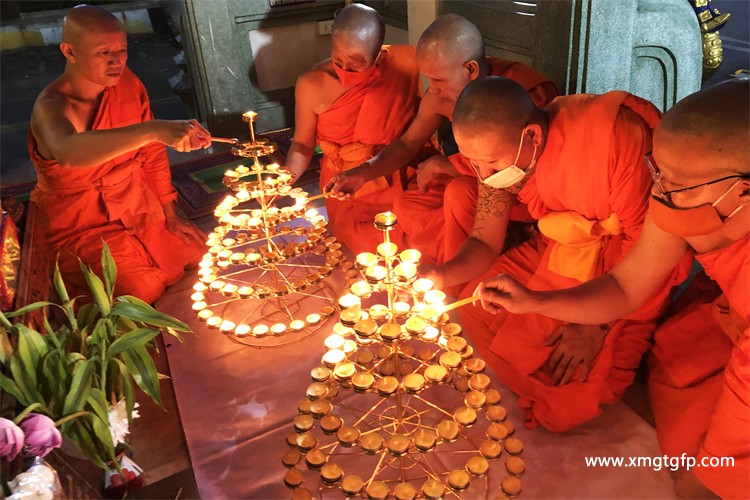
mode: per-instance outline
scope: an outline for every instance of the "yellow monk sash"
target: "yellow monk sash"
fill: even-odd
[[[602,247],[602,240],[604,236],[618,235],[622,233],[622,224],[614,213],[604,221],[589,220],[575,212],[552,212],[539,219],[538,226],[541,233],[554,241],[550,250],[548,268],[557,274],[584,282],[588,281],[597,276],[597,267]]]
[[[321,162],[321,168],[333,170],[333,174],[328,174],[331,176],[356,167],[373,157],[375,153],[375,146],[356,142],[341,146],[326,140],[321,140],[319,145],[324,156]],[[380,191],[389,187],[387,180],[381,176],[364,184],[362,188],[355,193],[355,198]]]

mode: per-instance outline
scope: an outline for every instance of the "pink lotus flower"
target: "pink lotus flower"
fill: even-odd
[[[44,415],[31,413],[21,422],[20,426],[24,431],[26,443],[25,453],[30,456],[34,456],[45,457],[52,449],[61,447],[62,437],[60,432],[55,426],[54,421]]]
[[[5,458],[9,461],[12,461],[22,449],[24,445],[24,431],[12,421],[4,418],[0,418],[0,456]]]

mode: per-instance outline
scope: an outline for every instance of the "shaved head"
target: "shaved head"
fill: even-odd
[[[340,11],[336,17],[332,29],[332,39],[336,41],[340,40],[347,45],[361,50],[374,58],[382,46],[385,35],[385,26],[381,16],[375,9],[361,4],[351,4]]]
[[[476,132],[490,128],[501,134],[517,134],[529,121],[536,108],[528,94],[519,84],[510,79],[494,76],[476,79],[465,87],[456,104],[453,117],[453,125],[454,129],[466,132]]]
[[[733,80],[709,87],[680,101],[665,114],[654,135],[654,156],[657,162],[668,169],[675,178],[680,177],[688,180],[701,179],[729,174],[750,172],[750,81]],[[690,150],[689,162],[685,157],[686,147]]]
[[[75,45],[81,41],[84,35],[119,32],[124,32],[125,30],[122,24],[115,16],[105,9],[99,7],[84,4],[75,7],[68,12],[64,19],[63,24],[62,41]]]
[[[477,27],[463,17],[455,14],[446,14],[436,19],[422,34],[417,45],[417,52],[419,57],[439,59],[454,64],[460,65],[467,61],[473,60],[480,62],[485,58],[484,46],[482,36]]]

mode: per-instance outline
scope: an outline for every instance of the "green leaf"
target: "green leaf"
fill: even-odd
[[[81,306],[78,312],[77,317],[77,321],[80,328],[85,328],[85,327],[93,325],[95,322],[98,310],[96,306],[92,303],[88,303]]]
[[[103,422],[108,422],[108,405],[106,397],[103,390],[94,387],[90,392],[86,402],[91,408],[94,414],[100,418]]]
[[[130,422],[133,410],[135,405],[136,399],[135,391],[129,370],[125,363],[119,359],[115,358],[114,360],[119,368],[120,374],[120,378],[123,383],[123,390],[126,402],[126,411]]]
[[[100,453],[92,439],[92,431],[86,427],[81,419],[73,420],[70,430],[67,434],[68,436],[81,451],[86,454],[89,459],[96,465],[105,470],[109,468],[100,457]]]
[[[24,328],[27,332],[29,329],[21,324],[16,325],[18,336],[17,358],[20,362],[22,368],[27,375],[30,383],[36,386],[37,378],[36,374],[39,361],[39,353],[36,349],[36,346],[34,341],[30,339],[30,335],[23,335]]]
[[[6,314],[6,318],[11,318],[23,315],[29,312],[49,306],[57,306],[57,304],[50,302],[44,301],[40,301],[28,305],[10,313]]]
[[[14,350],[9,337],[8,332],[4,330],[0,330],[0,364],[7,365],[11,356],[14,354]]]
[[[18,352],[22,357],[29,356],[32,364],[28,365],[29,372],[34,374],[33,379],[36,382],[36,376],[39,366],[39,359],[48,352],[49,348],[42,335],[22,324],[17,325],[19,335]]]
[[[60,298],[62,303],[67,303],[70,299],[59,269],[59,259],[56,259],[55,268],[53,275],[53,284],[59,298]]]
[[[48,345],[56,349],[60,349],[63,348],[63,343],[60,339],[57,332],[53,331],[46,317],[44,319],[45,323],[45,327],[46,335],[43,336]]]
[[[104,281],[107,295],[109,302],[111,303],[113,296],[114,289],[117,276],[117,268],[108,246],[106,242],[102,240],[103,246],[101,261],[102,265]]]
[[[1,310],[0,313],[0,323],[2,323],[2,327],[7,329],[11,329],[12,325],[5,315]]]
[[[96,324],[94,328],[90,337],[86,341],[87,345],[93,348],[100,347],[104,345],[107,339],[107,329],[106,324],[110,321],[106,318],[100,318]]]
[[[43,319],[44,323],[45,331],[47,335],[52,335],[55,333],[50,324],[47,315],[45,315]]]
[[[145,347],[136,347],[128,351],[124,351],[121,355],[137,385],[160,406],[162,406],[158,375],[153,360]]]
[[[44,402],[44,400],[37,389],[36,384],[32,382],[29,375],[24,368],[18,356],[13,356],[10,361],[9,365],[12,376],[19,390],[21,398],[19,400],[20,403],[27,406],[35,402]]]
[[[59,350],[49,352],[43,359],[42,364],[42,374],[50,391],[49,401],[53,403],[62,404],[66,396],[69,379],[69,375],[65,367],[63,360],[63,355]]]
[[[82,410],[90,392],[91,388],[91,380],[93,364],[97,359],[92,358],[76,364],[73,370],[73,374],[70,387],[63,406],[63,414],[73,413]]]
[[[105,450],[104,451],[109,459],[114,461],[116,458],[115,451],[107,419],[103,420],[97,415],[92,415],[92,425],[94,433],[99,443]]]
[[[71,364],[85,361],[87,359],[81,353],[75,352],[71,352],[66,354],[66,360],[65,358],[66,365],[70,365]]]
[[[9,394],[18,401],[21,402],[25,400],[21,393],[19,388],[15,382],[11,379],[7,377],[0,373],[0,389],[5,392]]]
[[[94,272],[79,259],[79,265],[83,273],[94,302],[102,313],[103,316],[108,316],[111,311],[111,303],[107,294],[105,291],[103,282]]]
[[[160,326],[174,329],[180,331],[187,332],[191,331],[188,325],[166,314],[160,312],[147,305],[129,302],[119,301],[112,310],[112,314],[130,319],[134,321],[156,326]]]
[[[43,408],[43,404],[37,402],[28,406],[17,415],[13,420],[16,425],[20,424],[27,415],[34,410],[41,407]]]
[[[129,332],[115,340],[110,347],[107,353],[109,357],[113,357],[123,352],[131,349],[135,347],[143,346],[160,334],[160,330],[157,330],[145,328],[141,328]]]
[[[123,295],[118,297],[118,301],[131,303],[143,306],[147,308],[153,308],[150,304],[135,296],[129,295]]]

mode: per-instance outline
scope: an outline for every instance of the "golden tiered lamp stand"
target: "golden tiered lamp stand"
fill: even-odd
[[[260,159],[276,152],[276,145],[264,139],[256,138],[254,129],[257,113],[250,111],[242,116],[249,125],[251,140],[245,144],[232,139],[234,155],[253,160],[250,166],[240,165],[225,172],[223,183],[234,192],[223,200],[213,212],[218,224],[207,237],[208,252],[203,256],[192,296],[192,309],[209,329],[218,330],[238,342],[257,347],[274,347],[298,341],[317,330],[334,314],[335,293],[325,279],[339,268],[350,277],[356,274],[353,264],[345,259],[339,242],[328,233],[326,219],[308,206],[309,194],[299,188],[292,188],[292,173],[275,163],[263,164]]]
[[[389,239],[389,233],[398,223],[394,213],[378,214],[374,225],[384,233],[384,240],[373,253],[360,253],[355,263],[364,278],[352,283],[338,301],[339,321],[325,340],[326,351],[319,366],[311,371],[312,382],[298,406],[282,463],[288,469],[283,479],[295,498],[318,496],[322,498],[351,497],[412,499],[511,497],[520,494],[525,463],[520,456],[524,445],[514,435],[515,429],[500,403],[501,395],[491,384],[484,361],[473,356],[473,349],[462,335],[462,326],[451,321],[446,312],[461,303],[445,305],[446,295],[416,273],[421,256],[416,249],[399,250]]]

